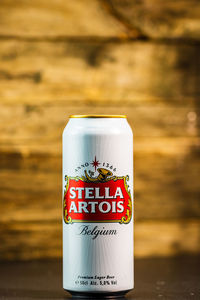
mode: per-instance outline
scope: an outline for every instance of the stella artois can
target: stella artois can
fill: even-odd
[[[90,297],[99,294],[103,296],[121,296],[133,288],[133,135],[125,115],[72,115],[63,133],[63,287],[73,295]]]

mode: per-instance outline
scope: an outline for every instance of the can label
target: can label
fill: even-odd
[[[63,211],[64,222],[68,224],[84,222],[85,223],[89,222],[102,223],[114,223],[127,224],[130,222],[132,214],[132,203],[131,196],[128,184],[129,179],[128,175],[119,177],[114,175],[110,170],[103,168],[98,168],[97,170],[99,174],[95,177],[89,175],[85,169],[84,176],[80,177],[79,176],[73,177],[66,175],[65,178],[66,183],[64,192]]]
[[[133,287],[133,223],[134,219],[133,212],[133,169],[132,136],[123,131],[124,134],[116,135],[111,133],[108,135],[98,134],[98,130],[93,134],[88,134],[86,129],[84,135],[78,134],[72,137],[69,126],[63,137],[63,200],[62,204],[63,224],[63,285],[66,290],[80,292],[103,293],[118,292],[128,290]],[[108,123],[106,126],[110,128]]]

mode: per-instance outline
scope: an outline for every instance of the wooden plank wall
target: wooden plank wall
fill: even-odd
[[[199,114],[200,86],[200,2],[196,0],[158,0],[140,1],[132,0],[64,0],[1,0],[0,5],[0,212],[0,259],[28,259],[61,256],[61,135],[69,114],[90,113],[127,114],[130,123],[134,130],[135,142],[135,256],[170,255],[185,253],[197,253],[200,249],[200,189],[199,184],[200,162],[200,135]]]

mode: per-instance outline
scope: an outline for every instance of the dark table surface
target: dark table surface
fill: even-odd
[[[127,298],[132,299],[162,299],[160,300],[169,299],[196,299],[200,300],[200,256],[187,256],[183,257],[163,258],[139,259],[135,260],[135,289],[127,294]],[[0,262],[0,299],[66,299],[71,296],[62,289],[62,267],[61,260],[49,260],[47,261],[15,262]]]

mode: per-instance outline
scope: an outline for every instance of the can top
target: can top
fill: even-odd
[[[70,115],[69,118],[127,118],[126,115],[112,115],[104,114],[106,115],[100,114],[96,114],[92,115],[92,114],[90,115]]]

